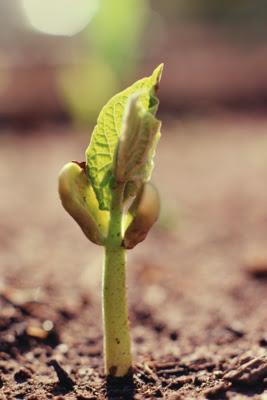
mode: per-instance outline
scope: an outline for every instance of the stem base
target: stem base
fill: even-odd
[[[103,313],[104,335],[105,370],[107,375],[119,377],[127,375],[131,371],[132,362],[130,340],[128,321],[128,312],[126,288],[126,274],[125,270],[126,258],[126,252],[124,248],[120,247],[106,247],[105,254],[105,259],[103,283]]]

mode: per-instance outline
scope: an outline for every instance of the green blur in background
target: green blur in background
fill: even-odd
[[[83,33],[82,38],[88,46],[88,54],[83,64],[71,66],[59,71],[59,83],[67,105],[74,120],[81,124],[85,124],[95,119],[99,111],[111,96],[121,87],[122,83],[131,78],[136,69],[143,48],[141,42],[148,12],[147,0],[129,0],[126,2],[123,0],[102,0],[99,10],[94,18]]]
[[[63,115],[83,128],[95,123],[99,111],[110,97],[138,78],[151,72],[156,65],[164,61],[166,72],[161,87],[162,104],[169,110],[197,107],[206,104],[208,108],[220,100],[225,105],[225,99],[233,103],[240,100],[257,104],[267,95],[266,74],[267,20],[267,9],[265,0],[226,0],[219,2],[211,0],[171,0],[167,1],[157,0],[45,0],[0,0],[0,118],[33,118]]]

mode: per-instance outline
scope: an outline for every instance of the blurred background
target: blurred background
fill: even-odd
[[[165,63],[159,94],[160,100],[159,116],[163,121],[162,135],[157,152],[153,179],[161,195],[161,215],[145,241],[129,252],[128,276],[131,329],[135,351],[142,365],[147,353],[159,360],[172,353],[176,361],[185,354],[203,362],[196,390],[188,399],[199,398],[201,379],[211,375],[214,367],[228,369],[233,356],[238,357],[248,351],[248,360],[257,357],[254,364],[258,368],[258,353],[266,352],[267,314],[266,278],[267,274],[267,42],[267,6],[264,0],[34,0],[0,0],[0,355],[7,354],[1,370],[9,380],[7,398],[31,398],[17,391],[12,371],[28,365],[37,378],[29,380],[29,394],[34,393],[39,399],[48,398],[49,386],[37,383],[40,371],[52,381],[56,378],[46,364],[49,355],[60,358],[71,372],[74,365],[89,366],[102,373],[102,335],[100,314],[102,249],[89,242],[61,205],[57,191],[58,172],[70,160],[82,161],[99,111],[110,97],[136,80],[150,74],[159,63]],[[259,383],[255,381],[256,372],[251,374],[254,393],[259,393]],[[188,371],[195,371],[188,360],[181,358]],[[258,374],[263,380],[267,369],[265,360],[264,372]],[[84,375],[86,385],[92,380]]]
[[[14,0],[10,1],[0,0],[0,123],[48,120],[73,122],[81,127],[95,122],[99,110],[109,97],[138,77],[150,72],[158,64],[164,60],[165,72],[160,94],[162,103],[161,111],[185,113],[211,113],[219,110],[236,111],[244,110],[265,111],[267,100],[267,8],[264,0],[211,1],[181,0],[177,1],[119,0],[55,0]]]

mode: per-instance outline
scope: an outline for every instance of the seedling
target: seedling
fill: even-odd
[[[156,95],[163,67],[161,64],[150,76],[138,81],[128,88],[116,95],[105,105],[100,113],[88,147],[86,151],[86,163],[71,162],[66,164],[60,172],[59,181],[59,193],[64,208],[77,222],[89,240],[105,247],[105,257],[103,279],[103,312],[105,368],[106,374],[118,377],[126,376],[131,370],[132,362],[130,338],[129,332],[126,281],[126,250],[134,247],[140,242],[144,240],[148,232],[157,219],[160,207],[158,193],[154,186],[149,182],[153,167],[153,160],[157,144],[160,137],[160,129],[161,123],[155,116],[159,103]]]

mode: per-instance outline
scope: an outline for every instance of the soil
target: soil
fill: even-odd
[[[102,249],[88,242],[76,225],[61,207],[57,192],[57,174],[62,165],[69,160],[81,160],[89,137],[62,128],[46,126],[37,131],[3,132],[0,136],[0,240],[1,262],[0,291],[0,399],[24,399],[31,400],[54,399],[202,399],[206,398],[229,399],[267,399],[267,167],[267,121],[242,117],[185,121],[166,123],[159,149],[154,177],[162,198],[162,217],[144,242],[129,252],[128,278],[130,318],[134,360],[134,376],[123,380],[106,380],[103,373],[100,287],[101,277]]]

